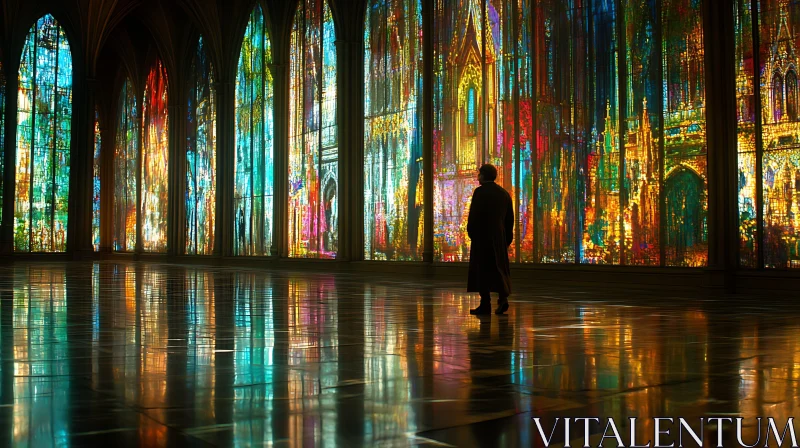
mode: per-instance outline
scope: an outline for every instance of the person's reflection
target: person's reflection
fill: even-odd
[[[469,413],[479,417],[486,416],[486,421],[472,425],[472,443],[481,446],[509,446],[509,422],[509,418],[498,418],[505,414],[509,416],[515,413],[515,403],[512,391],[501,386],[507,382],[507,374],[500,378],[497,371],[510,369],[511,363],[511,349],[513,345],[513,330],[507,318],[497,319],[498,331],[497,336],[491,335],[492,319],[487,316],[480,316],[479,330],[468,332],[471,380]]]

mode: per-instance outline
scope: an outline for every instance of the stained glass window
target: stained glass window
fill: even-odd
[[[797,69],[799,63],[797,49],[800,44],[800,3],[778,0],[738,0],[733,3],[735,8],[737,72],[737,90],[739,178],[739,219],[742,254],[740,264],[745,267],[800,268],[800,202],[796,199],[800,188],[800,150],[798,144],[800,125],[798,114]]]
[[[211,63],[201,38],[198,43],[191,67],[189,83],[190,88],[188,110],[186,161],[186,224],[185,228],[186,252],[190,254],[212,254],[214,249],[216,196],[216,99],[213,85],[214,81]]]
[[[365,140],[364,203],[365,258],[369,260],[419,260],[422,254],[423,234],[423,200],[421,119],[422,83],[421,73],[422,63],[421,0],[371,0],[368,7],[365,30]]]
[[[535,13],[537,22],[534,26],[538,35],[534,38],[539,44],[534,57],[538,72],[536,82],[536,127],[534,187],[537,191],[534,226],[536,232],[533,261],[547,263],[560,263],[580,261],[576,254],[579,221],[583,214],[583,204],[579,203],[582,179],[579,175],[579,166],[585,146],[586,116],[577,116],[586,102],[577,100],[579,95],[586,99],[585,85],[580,84],[585,80],[587,73],[584,63],[589,61],[586,52],[585,8],[575,9],[577,1],[541,0]],[[594,9],[602,19],[597,31],[606,33],[606,42],[612,45],[614,37],[609,34],[609,23],[613,26],[614,14],[609,15],[610,2],[596,3]],[[602,61],[603,54],[601,49],[598,57]]]
[[[289,256],[296,257],[335,258],[338,246],[338,134],[336,116],[336,57],[334,23],[328,3],[324,0],[302,0],[298,6],[292,27],[290,48],[289,161],[289,196],[288,212]]]
[[[626,67],[626,81],[624,87],[625,106],[624,113],[626,117],[624,146],[621,218],[623,225],[620,237],[624,239],[622,258],[625,265],[659,265],[662,261],[660,198],[662,194],[663,160],[661,113],[663,107],[662,90],[659,86],[660,49],[656,46],[658,21],[657,3],[651,0],[628,0],[624,3]],[[702,31],[695,26],[690,32],[697,33]]]
[[[29,30],[22,52],[19,70],[18,107],[17,116],[16,193],[14,224],[14,243],[16,251],[43,252],[62,252],[66,250],[68,209],[71,125],[72,107],[72,63],[69,44],[63,30],[51,15],[44,15]]]
[[[707,261],[707,194],[705,118],[705,98],[704,53],[701,6],[701,0],[662,0],[663,26],[663,71],[664,105],[663,109],[664,131],[664,193],[665,261],[666,265],[703,266]]]
[[[758,239],[757,173],[756,158],[756,134],[755,129],[757,116],[756,109],[756,92],[754,78],[755,68],[753,40],[753,22],[751,0],[734,0],[734,16],[736,31],[736,75],[738,140],[737,144],[738,158],[738,194],[740,253],[740,266],[752,268],[759,266],[758,255],[759,244]]]
[[[158,59],[148,74],[145,85],[142,115],[142,125],[143,135],[141,157],[141,227],[142,249],[147,252],[165,252],[167,248],[168,166],[168,90],[166,69]]]
[[[252,12],[245,34],[239,58],[236,87],[235,123],[236,133],[236,161],[234,189],[234,255],[270,255],[272,243],[274,174],[273,153],[273,81],[269,66],[271,59],[271,46],[265,23],[265,19],[260,6],[256,6]]]
[[[434,257],[440,261],[468,260],[469,240],[466,235],[466,213],[476,182],[476,169],[483,163],[492,163],[500,169],[497,182],[512,194],[518,218],[511,258],[519,262],[702,266],[707,263],[707,206],[703,40],[699,0],[621,0],[516,0],[510,1],[440,0],[434,1],[434,147]],[[781,87],[784,96],[797,96],[783,81]]]
[[[98,251],[100,247],[100,162],[101,140],[101,135],[99,123],[99,114],[95,110],[94,125],[94,143],[93,166],[93,190],[92,213],[92,242],[94,250]]]
[[[512,155],[515,149],[515,136],[514,121],[517,117],[514,100],[516,87],[515,70],[519,64],[514,58],[517,53],[513,24],[515,11],[519,6],[520,1],[436,0],[433,24],[434,66],[434,133],[433,138],[434,224],[434,258],[445,261],[463,261],[468,259],[469,243],[466,233],[466,221],[471,195],[477,184],[477,169],[485,162],[496,164],[499,171],[497,182],[508,190],[512,189],[513,175]]]
[[[590,86],[592,99],[589,120],[592,131],[586,164],[589,174],[586,184],[586,198],[580,259],[582,263],[601,264],[620,264],[623,256],[622,211],[620,168],[621,163],[619,106],[621,101],[618,82],[620,73],[617,57],[621,42],[617,31],[618,13],[615,2],[595,2],[592,9],[590,33],[591,46],[589,50],[593,64],[589,69],[594,72],[594,83]],[[648,39],[637,35],[647,22],[631,27],[626,39]],[[641,5],[634,0],[625,1],[627,14],[633,15]],[[629,91],[637,79],[629,77]],[[649,136],[644,142],[653,140]]]
[[[134,251],[136,246],[137,224],[138,170],[137,165],[139,154],[139,124],[136,92],[130,80],[126,80],[120,93],[118,107],[114,163],[114,251]]]

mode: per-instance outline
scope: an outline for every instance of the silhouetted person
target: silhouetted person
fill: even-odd
[[[485,164],[479,170],[479,181],[481,185],[474,191],[468,218],[467,231],[471,241],[468,287],[468,292],[479,292],[481,299],[480,306],[469,313],[478,315],[491,313],[491,292],[497,292],[499,296],[496,314],[503,314],[508,308],[508,297],[511,291],[508,249],[513,240],[514,214],[511,197],[506,190],[494,182],[497,176],[497,170],[493,165]]]

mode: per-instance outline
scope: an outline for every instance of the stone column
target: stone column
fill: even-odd
[[[339,145],[339,178],[338,182],[339,208],[339,250],[337,259],[341,261],[355,261],[364,259],[363,249],[364,177],[363,163],[364,159],[364,113],[363,40],[336,40],[337,53],[337,95],[338,99],[337,110]]]
[[[76,83],[73,92],[73,114],[72,121],[74,128],[74,133],[71,140],[70,157],[70,183],[67,240],[67,251],[72,253],[74,258],[82,258],[93,254],[92,239],[93,159],[94,133],[94,126],[96,106],[96,82],[94,78],[84,78],[83,82]]]
[[[184,98],[179,92],[172,92],[169,106],[170,128],[168,183],[169,189],[168,217],[167,222],[168,227],[167,236],[167,252],[171,256],[186,254],[185,228],[186,206],[185,200],[186,180],[186,153],[185,149],[186,137],[186,108]],[[177,88],[183,88],[182,83],[174,83]]]
[[[269,64],[274,83],[274,93],[273,116],[274,123],[273,146],[274,155],[273,218],[273,237],[271,255],[277,257],[288,257],[288,192],[289,144],[289,64]]]
[[[214,254],[220,257],[232,255],[233,227],[234,216],[233,209],[233,176],[235,151],[234,108],[233,82],[220,81],[214,84],[217,101],[217,114],[216,169],[217,173],[216,198],[217,212],[215,218],[215,241]]]
[[[731,292],[735,286],[735,270],[738,264],[739,247],[738,234],[737,181],[736,99],[733,0],[704,0],[703,5],[703,25],[705,52],[706,96],[706,125],[708,156],[708,225],[709,253],[708,274],[711,288]]]

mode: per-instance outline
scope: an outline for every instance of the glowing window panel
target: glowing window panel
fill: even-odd
[[[597,2],[592,11],[593,26],[589,36],[593,44],[591,49],[593,65],[588,68],[594,72],[594,82],[591,88],[593,99],[590,119],[594,124],[595,132],[588,148],[585,213],[583,217],[583,239],[580,249],[580,262],[592,264],[620,264],[622,255],[621,200],[620,165],[623,160],[620,150],[619,89],[619,67],[617,57],[619,49],[619,37],[616,31],[618,15],[614,2]],[[628,1],[628,9],[636,8]],[[645,24],[630,27],[637,29]]]
[[[487,1],[463,0],[453,4],[445,0],[435,0],[433,21],[434,71],[433,181],[434,185],[434,258],[439,261],[466,261],[469,257],[469,240],[466,233],[467,214],[472,193],[477,186],[477,169],[484,163],[493,163],[499,170],[497,182],[515,196],[513,189],[517,170],[513,158],[516,152],[519,133],[513,123],[520,119],[515,101],[517,78],[516,71],[520,63],[515,57],[520,43],[513,24],[524,22],[519,14],[521,1]]]
[[[517,34],[513,36],[514,65],[517,100],[516,113],[505,119],[509,135],[518,142],[512,162],[513,181],[513,195],[517,220],[514,237],[515,241],[512,245],[512,261],[531,262],[536,260],[534,249],[534,218],[535,214],[534,169],[535,140],[536,136],[534,121],[535,75],[536,47],[533,16],[536,6],[537,0],[519,0],[517,4],[517,17],[529,19],[516,21]]]
[[[735,43],[736,47],[736,93],[738,173],[738,195],[740,255],[739,266],[750,268],[759,267],[758,255],[759,243],[757,233],[758,211],[757,198],[757,171],[756,160],[757,156],[755,124],[757,115],[756,108],[754,73],[753,20],[750,0],[736,0],[734,4],[734,16],[736,31]]]
[[[289,146],[289,195],[288,211],[289,257],[335,258],[338,248],[338,134],[336,116],[336,54],[334,24],[330,8],[325,0],[305,0],[300,2],[293,22],[290,47]]]
[[[800,192],[800,123],[797,114],[797,92],[798,44],[800,37],[800,3],[776,0],[758,0],[759,59],[762,135],[761,159],[762,171],[763,250],[764,268],[800,268],[800,203],[797,199]],[[750,210],[740,204],[740,217]],[[740,166],[750,159],[740,154]],[[740,142],[744,138],[740,132]],[[745,2],[749,8],[751,2]]]
[[[142,117],[143,138],[141,156],[141,245],[144,252],[165,252],[167,247],[168,167],[168,90],[166,69],[158,59],[149,72],[145,83]]]
[[[369,260],[420,260],[422,255],[423,233],[423,192],[421,119],[422,82],[421,0],[370,0],[366,16],[364,68],[365,78],[364,240],[364,257]]]
[[[656,3],[648,0],[628,0],[623,2],[626,27],[625,39],[627,80],[625,86],[626,110],[626,123],[623,164],[621,168],[623,175],[621,205],[620,209],[623,226],[620,239],[624,240],[622,260],[626,265],[657,265],[661,264],[660,223],[660,209],[662,165],[663,158],[660,143],[662,131],[660,127],[660,113],[662,109],[662,92],[659,86],[659,53],[654,32],[657,27]]]
[[[17,121],[16,188],[16,200],[14,210],[14,246],[16,251],[33,252],[62,252],[66,250],[68,211],[71,125],[72,111],[72,63],[69,44],[63,30],[51,15],[45,15],[32,26],[27,35],[20,59]]]
[[[216,98],[213,86],[214,80],[212,67],[202,37],[198,43],[191,67],[189,83],[190,87],[188,109],[186,163],[186,221],[185,225],[186,253],[207,255],[213,253],[215,240],[216,182]]]
[[[578,167],[582,134],[579,126],[586,126],[585,121],[578,121],[576,95],[581,90],[576,84],[586,73],[580,63],[586,61],[585,52],[578,54],[579,37],[583,38],[585,33],[573,20],[580,15],[570,13],[575,7],[574,1],[544,0],[538,6],[536,16],[537,41],[539,46],[536,51],[537,79],[536,106],[537,126],[535,187],[537,191],[534,226],[536,234],[535,262],[548,263],[570,263],[576,261],[576,245],[578,220],[584,211],[578,204],[579,188]]]
[[[138,170],[137,165],[139,154],[139,112],[137,107],[136,92],[130,80],[126,80],[119,95],[114,162],[114,207],[113,242],[115,251],[134,251],[136,245],[137,225]]]
[[[95,110],[94,125],[94,143],[93,166],[93,189],[92,212],[92,243],[94,251],[99,251],[100,245],[100,162],[101,140],[101,135],[99,123],[99,114]]]
[[[272,241],[274,182],[273,141],[273,80],[269,65],[271,61],[271,46],[262,9],[258,5],[252,11],[240,52],[237,75],[235,112],[236,146],[234,193],[234,210],[235,218],[233,255],[262,256],[271,255]]]
[[[671,266],[706,266],[708,256],[707,227],[707,156],[706,144],[704,51],[701,6],[700,0],[663,0],[662,5],[663,85],[664,97],[663,118],[665,131],[664,140],[664,208],[665,264]]]

